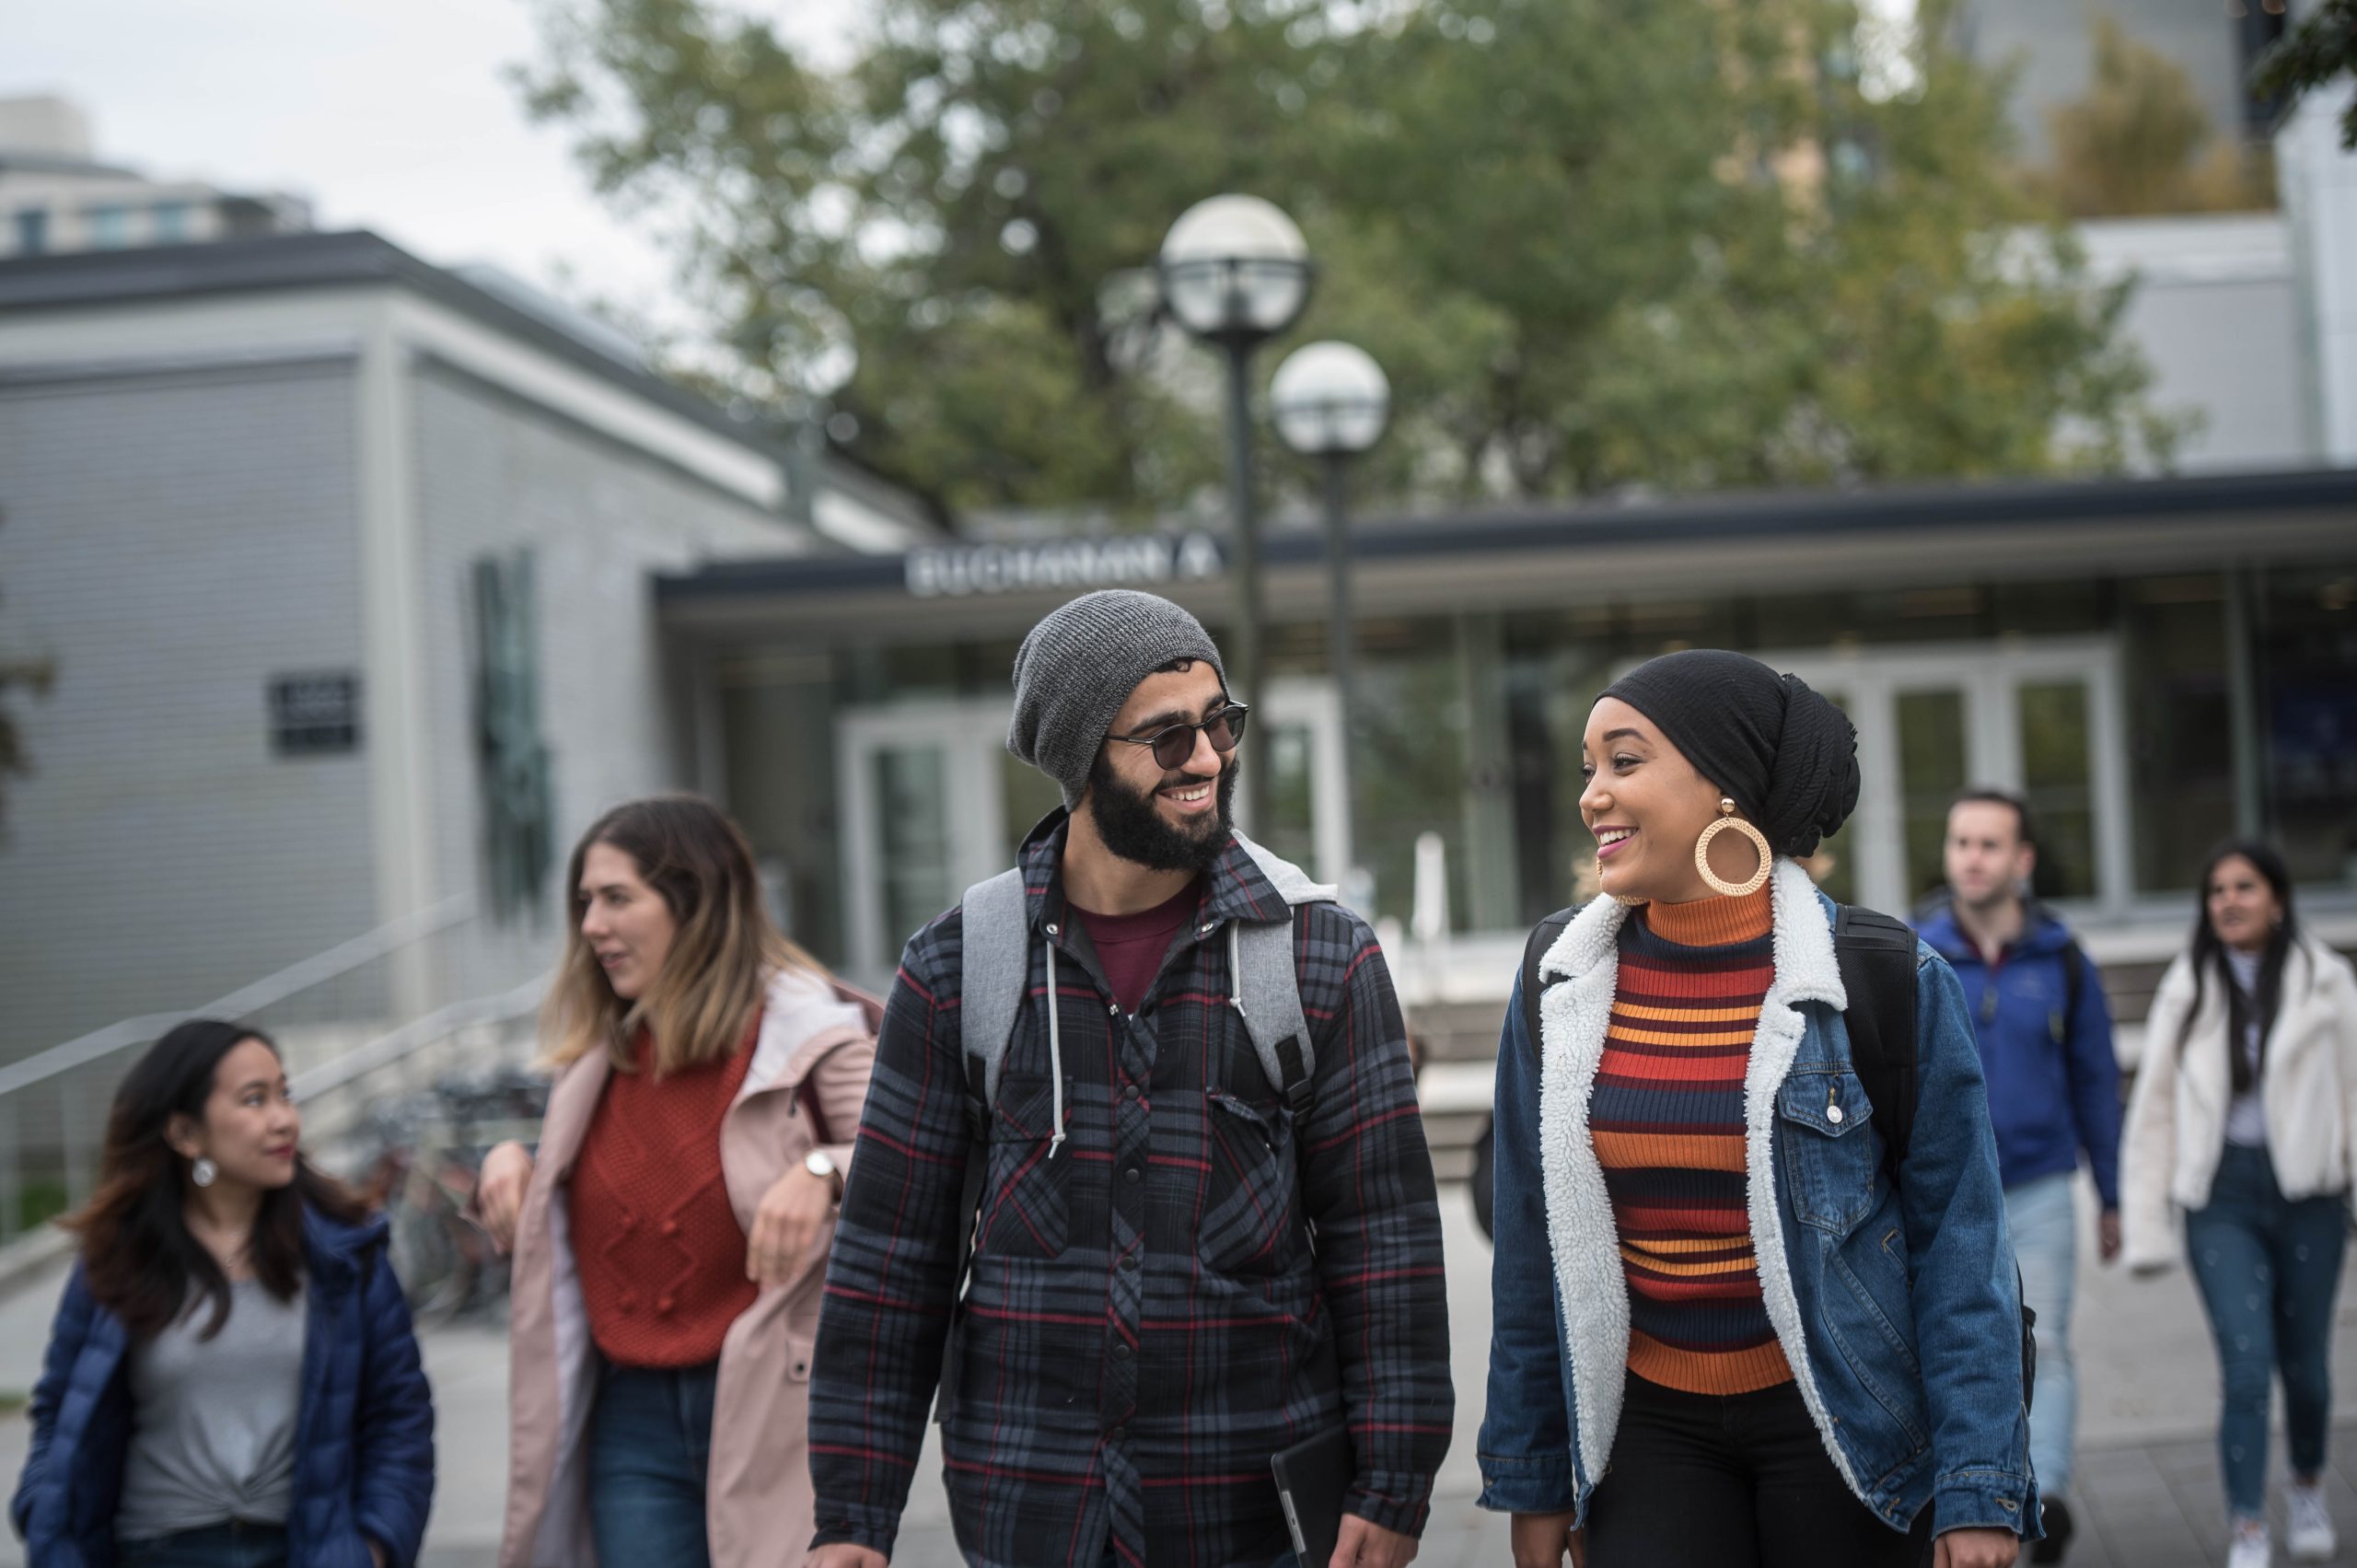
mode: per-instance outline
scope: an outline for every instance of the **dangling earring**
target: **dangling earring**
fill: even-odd
[[[1724,796],[1719,802],[1720,816],[1707,826],[1697,841],[1694,858],[1698,872],[1709,886],[1724,897],[1745,897],[1756,891],[1768,880],[1772,864],[1772,850],[1759,829],[1736,815],[1736,804]],[[1759,865],[1751,877],[1739,885],[1721,881],[1709,865],[1708,850],[1713,840],[1721,830],[1734,829],[1750,841],[1759,852]]]
[[[200,1156],[193,1162],[191,1171],[191,1178],[195,1186],[202,1188],[209,1188],[218,1177],[218,1166],[207,1156]]]

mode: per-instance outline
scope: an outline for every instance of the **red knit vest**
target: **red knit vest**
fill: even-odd
[[[635,1043],[638,1072],[610,1074],[572,1177],[569,1202],[571,1238],[592,1338],[609,1360],[629,1366],[675,1368],[697,1365],[718,1358],[727,1329],[758,1295],[758,1285],[747,1277],[748,1238],[728,1199],[720,1159],[721,1122],[748,1074],[759,1015],[737,1050],[724,1060],[656,1077],[652,1039],[643,1031]]]

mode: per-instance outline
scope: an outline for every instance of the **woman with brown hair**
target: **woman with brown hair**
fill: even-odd
[[[557,1072],[537,1155],[505,1144],[486,1156],[478,1202],[486,1229],[515,1252],[511,1342],[511,1466],[502,1568],[643,1568],[767,1562],[813,1530],[807,1446],[807,1389],[828,1250],[873,1058],[875,1004],[837,984],[767,919],[747,841],[724,814],[702,798],[677,795],[623,804],[593,823],[572,854],[568,876],[576,912],[543,1022]]]
[[[112,1101],[97,1195],[65,1224],[82,1237],[31,1404],[32,1443],[11,1513],[33,1566],[120,1563],[125,1568],[385,1568],[415,1561],[433,1491],[432,1405],[401,1289],[382,1259],[387,1225],[300,1156],[300,1122],[275,1046],[254,1028],[203,1018],[175,1027],[131,1069]]]

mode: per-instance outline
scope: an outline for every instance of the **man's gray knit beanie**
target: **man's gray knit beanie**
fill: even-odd
[[[1154,595],[1125,588],[1090,592],[1065,604],[1039,621],[1022,642],[1014,665],[1015,699],[1007,742],[1008,752],[1057,781],[1066,807],[1076,806],[1087,784],[1092,764],[1115,716],[1144,678],[1178,658],[1202,659],[1225,679],[1215,646],[1198,621],[1179,606]]]

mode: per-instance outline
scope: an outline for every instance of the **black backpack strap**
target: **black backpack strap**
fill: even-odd
[[[1535,1058],[1542,1058],[1539,1002],[1543,987],[1538,972],[1540,963],[1578,912],[1576,906],[1557,911],[1541,921],[1532,931],[1527,942],[1521,974],[1521,1001],[1527,1040]]]
[[[2064,1009],[2053,1022],[2051,1032],[2055,1043],[2060,1047],[2069,1044],[2084,993],[2089,959],[2073,937],[2066,945],[2061,956],[2064,976]]]
[[[1874,1108],[1894,1180],[1909,1151],[1918,1099],[1916,933],[1903,922],[1873,910],[1840,905],[1833,928],[1836,958],[1848,1002],[1843,1020],[1851,1041],[1853,1066]]]

